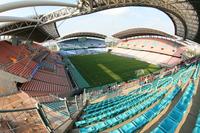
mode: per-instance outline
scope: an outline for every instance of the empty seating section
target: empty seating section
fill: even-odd
[[[136,131],[156,117],[170,104],[175,97],[180,91],[184,85],[190,81],[190,77],[195,79],[199,73],[199,64],[193,64],[189,66],[183,66],[175,73],[171,75],[165,77],[161,79],[156,79],[151,83],[144,85],[139,88],[132,91],[126,95],[119,96],[115,97],[96,103],[88,105],[83,111],[84,111],[79,121],[75,122],[75,127],[80,128],[79,131],[83,133],[103,132],[107,132],[106,129],[113,127],[137,115],[133,120],[116,129],[110,132],[115,133],[131,133]],[[186,88],[184,93],[181,98],[177,104],[167,116],[159,125],[153,132],[166,132],[170,129],[172,133],[176,128],[181,120],[187,107],[191,100],[195,86],[194,87],[194,83],[191,82]],[[181,86],[178,86],[179,81],[181,81]]]
[[[147,111],[141,115],[137,117],[137,118],[121,127],[111,132],[114,133],[129,133],[133,132],[137,130],[144,125],[150,121],[158,115],[159,115],[160,112],[170,103],[180,90],[180,88],[179,87],[175,87],[175,89],[171,92],[157,104],[152,108]]]
[[[50,94],[54,94],[58,95],[62,97],[67,96],[71,90],[72,86],[69,78],[67,74],[66,76],[64,65],[58,64],[57,65],[56,60],[60,60],[60,57],[52,53],[53,54],[49,53],[51,54],[47,56],[48,59],[46,60],[45,58],[44,63],[42,62],[44,61],[40,62],[44,64],[51,64],[48,66],[52,66],[54,67],[53,70],[45,67],[47,66],[47,65],[44,67],[43,68],[41,64],[40,66],[33,76],[31,81],[25,83],[19,88],[22,90],[26,92],[31,96],[35,97],[38,96],[42,96]]]
[[[139,38],[141,39],[135,39],[123,41],[118,44],[116,48],[113,48],[112,53],[136,58],[146,61],[156,64],[160,64],[175,65],[181,62],[181,59],[182,53],[187,49],[183,46],[177,45],[177,44],[170,41],[165,40],[161,39]]]
[[[22,45],[20,46],[16,46],[12,45],[8,42],[4,41],[0,41],[0,65],[5,65],[10,64],[14,62],[16,62],[21,59],[29,55],[30,55],[30,51],[29,51],[25,48],[26,47]]]
[[[152,131],[154,133],[166,132],[173,133],[177,130],[176,129],[181,121],[183,117],[185,112],[186,112],[187,108],[191,101],[193,95],[194,89],[195,88],[194,83],[190,83],[186,89],[184,93],[178,102],[175,106],[166,117],[165,119],[161,121],[162,122],[158,125],[159,126]]]
[[[53,131],[58,128],[69,120],[73,120],[74,116],[78,115],[77,111],[80,111],[84,104],[83,104],[85,93],[78,98],[66,100],[58,97],[67,97],[72,88],[70,81],[61,58],[58,54],[49,51],[44,47],[34,43],[32,46],[27,46],[23,45],[17,46],[13,46],[5,41],[0,43],[0,63],[3,67],[3,70],[20,77],[28,79],[27,82],[19,84],[19,92],[6,96],[0,97],[0,132],[14,132],[18,133],[29,132],[39,132],[46,133],[48,128]],[[200,72],[200,62],[195,62],[197,63],[179,66],[176,72],[162,78],[161,79],[159,74],[151,83],[139,83],[140,87],[131,91],[127,94],[120,95],[95,103],[87,105],[83,110],[83,112],[80,117],[75,123],[75,128],[79,128],[77,131],[84,133],[109,132],[114,133],[129,133],[136,132],[144,126],[163,113],[166,113],[165,116],[156,126],[151,132],[154,133],[172,133],[176,132],[177,128],[185,117],[191,103],[196,86],[194,80],[198,79]],[[171,64],[178,63],[182,53],[185,50],[184,47],[179,47],[171,42],[158,39],[135,39],[120,43],[118,47],[123,48],[124,54],[128,52],[124,50],[137,50],[130,54],[134,55],[136,52],[138,56],[142,56],[150,60],[151,57],[155,57],[160,54],[151,52],[160,52],[169,55],[161,55],[160,58],[170,56],[162,60],[166,63]],[[80,74],[69,60],[66,57],[65,61],[74,81],[80,88],[89,87],[89,85]],[[194,126],[193,133],[200,133],[200,112]],[[88,47],[92,47],[96,46],[92,39],[84,46],[79,46],[79,42],[81,45],[85,40],[80,41],[76,44],[77,48]],[[163,110],[170,106],[175,97],[179,101],[167,113]],[[69,43],[64,46],[68,48],[70,47]],[[99,45],[105,45],[100,40]],[[149,53],[153,56],[148,57]],[[38,52],[32,52],[36,50]]]
[[[68,56],[79,55],[88,55],[95,54],[106,53],[107,52],[107,48],[88,48],[86,49],[80,49],[70,50],[64,51],[66,50],[61,50],[59,53],[64,56]]]
[[[54,63],[46,62],[48,61],[44,61],[40,63],[41,67],[39,68],[49,71],[53,71],[51,72],[55,71],[56,68]]]
[[[69,91],[70,88],[67,88],[67,86],[57,85],[58,84],[49,83],[37,80],[33,80],[35,79],[32,80],[23,84],[21,88],[22,90],[26,92],[27,91],[42,92],[50,94],[57,94],[61,96],[66,96],[68,91]]]
[[[39,71],[35,74],[34,79],[42,81],[49,83],[57,84],[58,85],[69,86],[67,79],[67,78],[60,76],[47,73],[46,73]]]
[[[37,53],[35,51],[31,52],[28,48],[28,46],[24,45],[11,45],[9,42],[5,41],[1,41],[0,44],[0,54],[3,54],[1,55],[0,56],[0,65],[4,66],[2,68],[3,70],[15,75],[28,79],[31,79],[34,75],[38,68],[38,66],[39,64],[32,60],[33,56]]]
[[[27,59],[24,59],[16,63],[12,64],[9,66],[5,68],[5,72],[6,71],[15,75],[22,77],[27,78],[27,79],[32,77],[32,75],[35,69],[37,69],[37,63],[33,61],[29,58],[25,58]]]
[[[119,46],[120,47],[128,48],[133,49],[146,51],[166,54],[169,55],[180,57],[182,52],[183,52],[183,51],[180,46],[180,45],[177,44],[170,41],[165,40],[161,39],[140,38],[141,39],[136,39],[130,40],[123,42],[120,43]]]
[[[152,88],[153,89],[151,85],[147,86],[144,86],[130,93],[126,96],[120,96],[110,99],[103,101],[102,102],[90,105],[84,109],[85,113],[81,118],[84,119],[75,123],[77,127],[81,127],[85,126],[88,127],[82,128],[79,130],[82,132],[92,132],[101,131],[109,127],[111,127],[135,115],[149,106],[158,100],[166,93],[167,93],[167,90],[161,91],[152,91]],[[161,87],[165,87],[171,83],[167,80],[165,79],[159,84],[162,84]],[[87,125],[89,125],[96,122],[100,122],[92,126],[88,126]],[[154,86],[158,85],[157,84],[158,80],[157,79],[153,85]],[[98,125],[102,125],[104,127],[99,127]],[[144,102],[144,101],[148,101],[149,102]],[[100,121],[104,120],[104,122]]]
[[[101,131],[116,125],[126,120],[131,117],[132,117],[143,110],[147,108],[154,103],[164,96],[164,94],[168,91],[166,90],[162,91],[158,91],[151,93],[150,93],[145,96],[141,97],[137,99],[133,99],[132,101],[127,101],[126,105],[123,105],[123,107],[117,107],[112,111],[103,113],[102,115],[97,116],[92,119],[86,119],[88,125],[94,121],[93,119],[105,120],[103,121],[105,122],[100,122],[95,124],[91,126],[86,126],[88,127],[82,128],[81,127],[80,132],[94,132]],[[112,112],[118,112],[114,115],[110,115],[108,114],[112,114]],[[78,123],[75,124],[78,126]],[[103,117],[106,116],[106,118]]]
[[[67,40],[60,42],[60,45],[61,49],[66,49],[64,50],[71,49],[79,49],[86,48],[101,47],[105,47],[105,41],[96,39],[90,39],[88,38],[83,40],[77,39],[73,39]]]
[[[38,63],[40,63],[48,56],[49,52],[50,51],[45,50],[38,53],[38,54],[33,57],[33,60],[37,62]]]

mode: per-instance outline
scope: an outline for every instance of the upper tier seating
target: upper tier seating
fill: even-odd
[[[127,56],[138,58],[155,64],[162,64],[175,65],[181,62],[181,58],[182,54],[186,49],[186,48],[170,41],[165,40],[161,39],[139,38],[141,39],[136,39],[128,40],[120,42],[117,46],[117,48],[113,48],[113,53],[120,54]]]
[[[102,40],[92,39],[81,40],[77,39],[69,39],[71,40],[66,40],[62,42],[60,42],[61,48],[68,49],[80,49],[84,48],[97,47],[105,47],[105,41]]]
[[[14,63],[12,62],[16,62],[21,59],[30,55],[31,54],[29,50],[28,51],[24,45],[16,46],[10,44],[9,42],[5,41],[0,41],[0,65],[4,65]]]
[[[26,78],[27,79],[31,78],[34,75],[35,71],[36,70],[37,70],[39,66],[38,66],[36,62],[32,61],[32,59],[28,58],[24,59],[23,59],[16,63],[14,63],[5,68],[4,70],[15,75]]]
[[[53,69],[51,69],[47,68],[47,65],[43,66],[43,68],[40,64],[40,66],[33,76],[31,81],[25,83],[19,88],[22,90],[26,92],[31,96],[35,97],[38,96],[42,96],[50,94],[57,94],[62,97],[67,96],[71,90],[72,86],[69,78],[68,75],[66,75],[64,67],[62,64],[57,64],[55,60],[56,60],[60,61],[60,57],[54,54],[49,54],[51,55],[48,55],[47,59],[44,60],[45,64],[52,64],[49,66],[53,66]]]

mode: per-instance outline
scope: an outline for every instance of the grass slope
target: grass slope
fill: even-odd
[[[97,86],[104,85],[110,83],[116,82],[125,81],[136,78],[138,78],[136,71],[142,69],[144,70],[144,75],[147,74],[154,72],[160,69],[160,68],[154,65],[141,61],[132,58],[128,58],[114,55],[107,53],[104,54],[90,55],[73,56],[69,57],[69,58],[74,65],[91,86]]]

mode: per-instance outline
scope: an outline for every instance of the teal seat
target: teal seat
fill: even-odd
[[[183,115],[182,113],[181,113],[177,110],[172,110],[169,115],[169,117],[172,117],[170,118],[174,120],[174,121],[179,123],[182,119]]]
[[[106,128],[110,126],[106,123],[104,122],[99,122],[95,127],[96,130],[98,131],[102,131],[106,129]]]
[[[136,119],[131,122],[136,125],[137,129],[139,128],[148,122],[147,118],[142,115],[136,118]]]
[[[151,110],[148,111],[143,114],[147,119],[151,120],[155,115],[155,113]]]
[[[96,133],[98,131],[93,127],[87,127],[83,128],[80,128],[80,133]]]
[[[107,119],[105,122],[111,126],[113,126],[117,124],[119,122],[118,119],[117,119],[114,117],[115,118]]]
[[[111,133],[121,133],[119,129],[117,129],[110,132]]]
[[[87,122],[84,120],[80,121],[79,121],[75,123],[76,127],[79,127],[86,124]]]
[[[178,125],[178,123],[177,123],[168,117],[163,120],[165,121],[163,121],[159,124],[159,128],[161,128],[164,132],[169,133],[174,133],[176,129],[176,128]]]
[[[165,133],[160,127],[156,127],[151,133]]]
[[[117,118],[119,121],[123,121],[127,119],[128,119],[129,116],[125,113],[123,113],[119,115],[118,114]]]
[[[187,105],[180,103],[178,104],[177,104],[175,108],[179,110],[180,112],[184,112],[186,110],[187,106]]]
[[[131,133],[137,129],[136,125],[135,125],[131,122],[127,124],[126,124],[119,129],[122,133]]]
[[[200,133],[200,127],[196,127],[194,128],[192,133]]]

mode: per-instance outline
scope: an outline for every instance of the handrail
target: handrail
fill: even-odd
[[[35,107],[31,107],[33,108],[28,108],[20,109],[16,109],[10,110],[12,109],[8,110],[0,110],[0,113],[16,112],[25,111],[26,111],[38,109]]]

